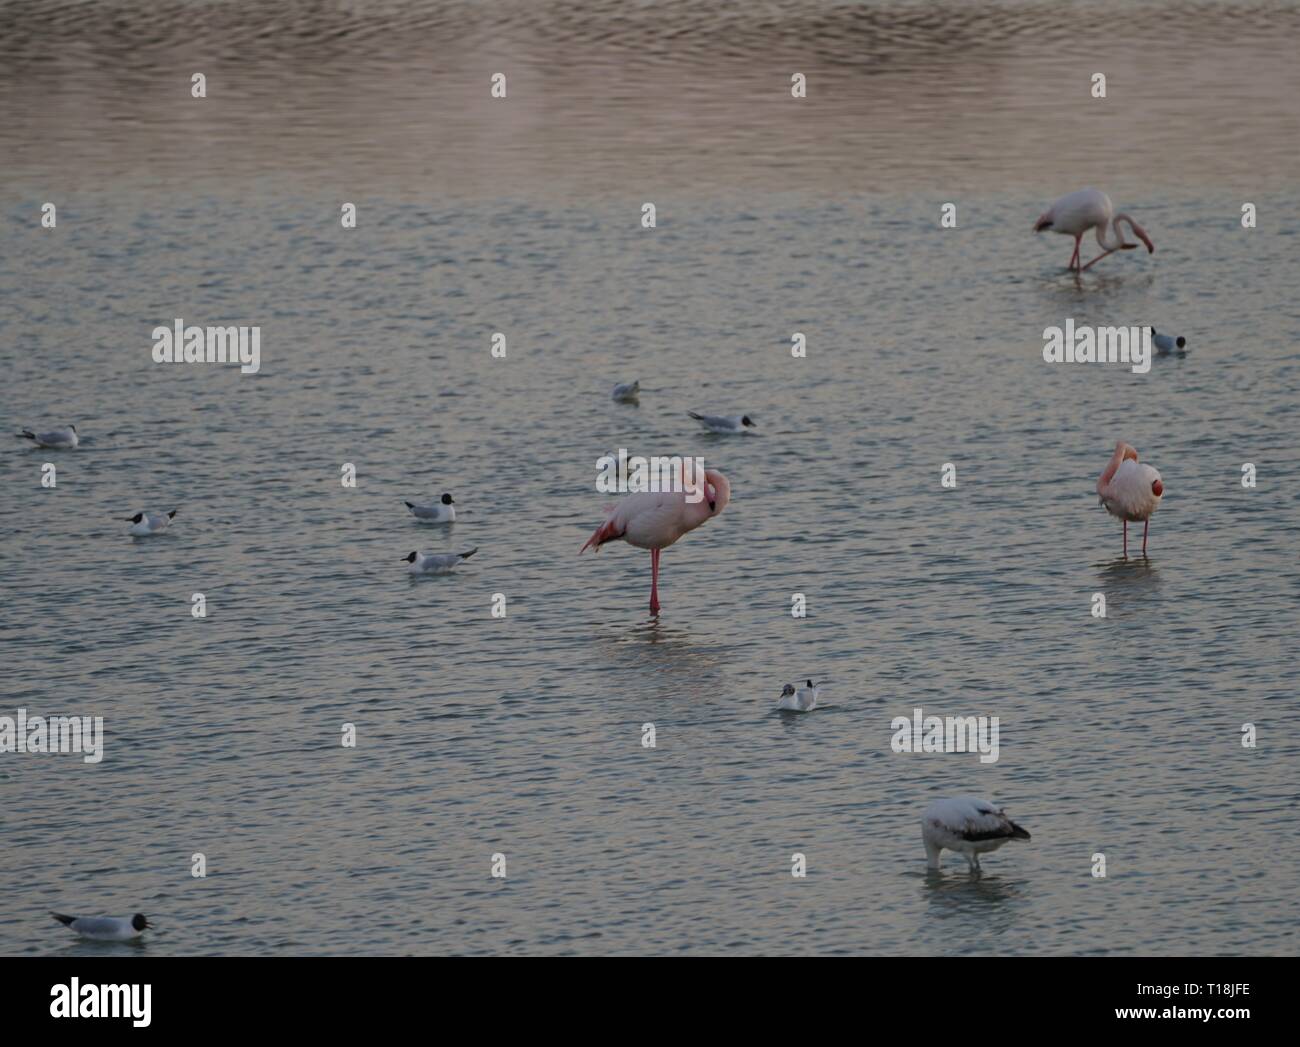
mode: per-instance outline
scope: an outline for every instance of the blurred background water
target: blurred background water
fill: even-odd
[[[1295,953],[1297,948],[1297,568],[1296,7],[1271,4],[556,3],[0,3],[0,346],[5,427],[77,425],[83,446],[60,454],[11,439],[3,469],[4,714],[103,715],[106,756],[0,755],[4,953],[147,951],[151,953]],[[594,491],[595,458],[622,445],[635,452],[700,454],[734,484],[728,510],[663,554],[661,619],[648,618],[649,556],[620,544],[578,558],[608,499]],[[932,797],[971,792],[997,799],[1034,835],[989,857],[977,882],[949,855],[942,877],[926,877],[918,816]],[[1052,198],[1096,184],[1145,224],[1158,250],[1111,256],[1079,280],[1064,271],[1070,240],[1029,231]],[[1043,363],[1043,328],[1145,323],[1189,337],[1189,356],[1155,360],[1151,370]],[[1165,478],[1147,559],[1122,560],[1120,525],[1097,506],[1093,485],[1118,438],[1130,439]],[[195,324],[260,324],[263,370],[153,364],[151,330],[178,317]],[[890,719],[925,713],[1001,717],[1001,759],[892,753]],[[45,912],[148,913],[143,946],[78,945]],[[454,576],[410,582],[401,556],[479,547]],[[825,678],[821,709],[794,720],[772,711],[783,682]],[[416,525],[401,505],[449,491],[462,515],[451,529]],[[752,413],[759,432],[741,439],[704,435],[685,412]],[[168,535],[136,542],[121,517],[180,507]],[[612,404],[611,386],[641,380],[640,407]],[[790,73],[807,74],[809,98],[789,98]],[[508,99],[489,98],[491,73],[507,73]],[[1108,98],[1089,97],[1092,72],[1108,73]],[[43,202],[57,203],[58,229],[39,228]],[[207,594],[209,618],[190,618],[191,593]],[[340,227],[341,202],[357,203],[358,228]],[[488,354],[491,332],[507,333],[507,359]],[[639,227],[642,202],[658,205],[658,228]],[[957,204],[958,228],[939,228],[942,203]],[[56,490],[39,486],[43,461],[59,467]],[[808,879],[789,876],[794,851],[808,855]],[[189,98],[194,71],[208,76],[208,98]],[[1107,594],[1108,619],[1089,616],[1093,592]],[[488,877],[496,851],[508,856],[508,879]],[[1241,488],[1242,462],[1258,466],[1258,489]],[[790,357],[792,332],[808,336],[807,359]],[[807,594],[809,617],[790,617],[792,593]],[[357,749],[339,746],[342,723],[357,724]],[[1259,228],[1240,227],[1245,201],[1258,205]],[[208,856],[208,878],[189,877],[194,852]]]

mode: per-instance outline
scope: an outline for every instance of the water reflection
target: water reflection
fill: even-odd
[[[564,0],[404,0],[348,6],[233,0],[204,4],[95,0],[70,6],[0,2],[0,149],[7,175],[64,186],[123,178],[146,185],[183,179],[191,186],[288,175],[297,184],[382,189],[420,199],[428,192],[476,195],[619,193],[645,181],[649,156],[658,191],[727,192],[737,186],[837,196],[923,186],[965,189],[1033,185],[1041,198],[1102,181],[1113,196],[1121,187],[1217,180],[1259,187],[1294,169],[1292,116],[1277,100],[1300,95],[1300,73],[1292,59],[1300,15],[1293,5],[1223,6],[1102,2],[1087,7],[1092,24],[1123,23],[1106,41],[1107,66],[1129,86],[1102,102],[1087,95],[1095,60],[1077,46],[1077,6],[1046,3],[829,3],[777,0],[757,12],[744,5],[679,1],[650,5]],[[190,97],[190,74],[200,68],[209,79],[206,99]],[[507,75],[507,98],[492,99],[488,79],[494,71]],[[1214,69],[1213,83],[1191,83],[1173,70]],[[790,77],[796,70],[807,77],[808,97],[791,98]]]

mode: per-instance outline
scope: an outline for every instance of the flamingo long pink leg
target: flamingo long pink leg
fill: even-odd
[[[652,590],[650,600],[650,612],[657,615],[660,611],[660,606],[657,593],[657,580],[659,568],[659,559],[661,550],[657,549],[651,549],[652,569]]]
[[[1080,246],[1082,234],[1081,233],[1075,236],[1074,250],[1070,261],[1068,265],[1068,269],[1074,269],[1078,267],[1080,250]]]
[[[1124,557],[1127,558],[1127,520],[1123,520],[1123,525],[1124,547]]]
[[[1137,245],[1124,243],[1117,247],[1105,251],[1101,254],[1082,267],[1081,271],[1085,271],[1097,262],[1112,253],[1119,250],[1127,250],[1134,249]]]
[[[1144,523],[1143,546],[1142,550],[1144,556],[1146,556],[1147,548],[1147,534],[1149,526],[1149,517]]]
[[[1105,251],[1101,254],[1082,267],[1080,271],[1085,271],[1090,268],[1095,264],[1119,248],[1116,248]]]

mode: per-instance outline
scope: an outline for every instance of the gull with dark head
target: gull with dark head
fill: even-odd
[[[179,510],[172,510],[164,514],[154,514],[146,512],[140,512],[129,518],[125,519],[133,525],[129,530],[129,535],[138,537],[156,535],[166,530]]]
[[[75,425],[70,424],[62,428],[42,433],[36,433],[31,430],[24,428],[20,434],[15,434],[18,438],[31,439],[37,447],[52,449],[72,449],[78,446],[79,440]]]
[[[808,679],[805,686],[796,690],[792,684],[786,684],[782,692],[777,708],[782,711],[797,712],[806,712],[815,709],[821,688]]]
[[[408,573],[413,576],[440,574],[447,574],[463,561],[474,555],[478,551],[476,547],[464,553],[452,554],[425,554],[414,550],[402,559],[409,564]]]
[[[1183,336],[1174,336],[1158,333],[1156,329],[1152,326],[1151,331],[1153,345],[1159,355],[1169,355],[1176,352],[1181,354],[1186,352],[1187,339]]]
[[[74,917],[58,913],[50,912],[53,917],[82,937],[102,941],[126,941],[140,937],[141,933],[151,925],[143,914],[138,913],[129,918],[105,917]]]
[[[451,493],[444,493],[438,503],[422,504],[412,503],[408,501],[404,503],[414,517],[422,522],[431,523],[451,523],[455,521],[456,517],[453,499]]]
[[[709,432],[722,435],[730,435],[746,433],[748,429],[757,427],[749,414],[734,416],[722,416],[702,415],[692,411],[687,414],[700,423]]]

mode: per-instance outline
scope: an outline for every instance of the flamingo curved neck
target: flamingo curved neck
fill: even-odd
[[[1125,243],[1124,237],[1120,227],[1120,217],[1114,217],[1109,224],[1117,241],[1114,244],[1107,242],[1106,233],[1108,223],[1104,222],[1098,225],[1096,237],[1099,244],[1103,249],[1110,251],[1119,250]]]

